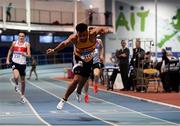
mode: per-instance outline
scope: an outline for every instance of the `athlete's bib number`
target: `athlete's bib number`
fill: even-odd
[[[21,54],[23,53],[19,52],[14,52],[13,55],[13,59],[12,57],[13,62],[21,64],[25,64],[26,62],[26,57]]]
[[[94,56],[94,52],[84,51],[81,56],[81,60],[82,59],[87,62],[91,60]]]
[[[20,53],[15,53],[14,56],[14,58],[19,58],[23,55]]]

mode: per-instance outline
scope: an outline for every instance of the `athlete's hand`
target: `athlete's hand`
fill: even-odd
[[[10,64],[9,60],[6,60],[6,64],[9,65]]]
[[[49,49],[45,51],[47,52],[45,53],[49,54],[53,54],[55,52],[54,49]]]
[[[104,61],[104,56],[101,55],[99,58],[100,58],[100,62],[103,63]]]

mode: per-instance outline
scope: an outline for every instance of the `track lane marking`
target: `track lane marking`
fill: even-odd
[[[28,98],[27,100],[25,96],[25,99],[27,104],[34,114],[40,121],[48,126],[53,126],[51,125],[42,118],[41,117],[33,107],[29,101],[28,102]],[[9,80],[12,85],[13,86],[14,86],[14,82],[13,84],[12,79],[11,77]],[[20,94],[20,93],[19,92],[19,94]]]
[[[86,114],[94,118],[106,123],[114,126],[119,126],[115,124],[107,121],[95,116],[88,112],[75,105],[68,101],[65,103],[67,103],[81,111]],[[54,94],[50,92],[49,91],[42,88],[29,81],[28,82],[28,83],[36,87],[37,88],[38,88],[51,95],[59,99],[63,99]],[[63,87],[62,87],[60,88],[67,89]],[[45,82],[47,83],[46,80]],[[48,83],[49,83],[49,82],[48,81]],[[51,82],[51,84],[52,84],[52,83]]]
[[[177,125],[179,126],[179,124],[172,122],[162,119],[147,115],[137,111],[130,109],[126,107],[121,106],[111,102],[106,101],[102,99],[94,97],[95,96],[90,96],[90,97],[95,99],[98,100],[105,102],[109,104],[112,104],[113,105],[127,110],[141,115],[149,118],[157,120],[170,124]],[[50,94],[59,99],[60,98],[56,95],[48,91],[47,90],[40,87],[29,81],[31,85],[32,85]],[[67,103],[77,108],[87,114],[88,113],[88,115],[90,114],[90,117],[92,115],[92,117],[97,117],[95,116],[90,113],[87,112],[75,105],[71,103],[68,101]],[[41,80],[40,81],[44,83],[44,82],[48,84],[52,84],[51,85],[55,83],[53,83]],[[63,89],[68,89],[64,87],[56,84],[55,85]],[[98,116],[97,119],[100,119],[102,122],[102,118],[101,120]],[[113,123],[112,123],[111,125],[117,125]],[[64,82],[66,82],[65,80]],[[60,99],[62,99],[61,97]]]

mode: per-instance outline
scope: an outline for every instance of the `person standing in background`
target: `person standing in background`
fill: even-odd
[[[168,77],[168,72],[166,67],[168,66],[169,62],[168,55],[167,57],[168,54],[166,50],[164,49],[160,50],[162,51],[162,58],[160,72],[161,81],[163,86],[164,92],[169,93],[171,92],[171,88],[168,80],[169,75]]]
[[[107,11],[104,13],[105,19],[105,25],[110,25],[109,21],[111,14],[111,12]]]
[[[131,65],[133,69],[131,71],[130,75],[134,75],[133,76],[132,80],[136,79],[137,81],[138,79],[143,77],[143,64],[145,53],[144,49],[141,48],[141,42],[139,38],[137,39],[136,40],[136,46],[133,50],[133,55],[130,62],[130,67]],[[136,91],[136,86],[137,82],[133,81],[133,82],[130,87],[134,88],[132,89]]]
[[[90,26],[93,25],[93,14],[95,13],[91,8],[89,11],[89,24]]]
[[[118,63],[120,70],[121,76],[124,88],[121,90],[130,90],[130,86],[128,86],[128,79],[129,65],[129,55],[130,51],[129,50],[126,46],[126,44],[125,40],[122,40],[121,43],[122,49],[119,50],[116,55],[117,55],[117,57],[119,60],[119,65]]]
[[[36,67],[37,63],[34,57],[32,57],[32,62],[31,66],[32,66],[30,71],[29,78],[26,79],[30,80],[31,78],[32,72],[34,72],[36,77],[35,81],[36,80],[38,80],[38,76],[36,71]]]
[[[6,21],[11,21],[11,15],[12,3],[9,3],[6,9]]]
[[[113,90],[113,86],[117,75],[119,73],[119,69],[113,69],[111,76],[109,78],[109,82],[107,84],[107,90],[110,90],[108,89]],[[118,50],[118,48],[116,51],[111,54],[110,60],[113,64],[114,67],[117,67],[119,62],[119,59],[117,58]]]
[[[142,66],[142,62],[141,64],[142,60],[144,60],[144,57],[145,53],[144,49],[141,48],[141,43],[140,39],[136,39],[136,44],[135,42],[136,46],[133,50],[133,54],[132,58],[130,62],[130,66],[131,64],[134,68],[135,69],[136,69],[141,66]]]

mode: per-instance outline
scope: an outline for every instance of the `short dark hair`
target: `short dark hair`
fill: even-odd
[[[127,42],[125,40],[121,40],[121,44],[123,42]]]
[[[26,37],[27,33],[26,31],[25,31],[19,31],[19,33],[23,33]]]
[[[76,30],[77,32],[81,32],[81,33],[85,31],[87,31],[88,27],[87,24],[83,23],[78,24],[76,26]]]

